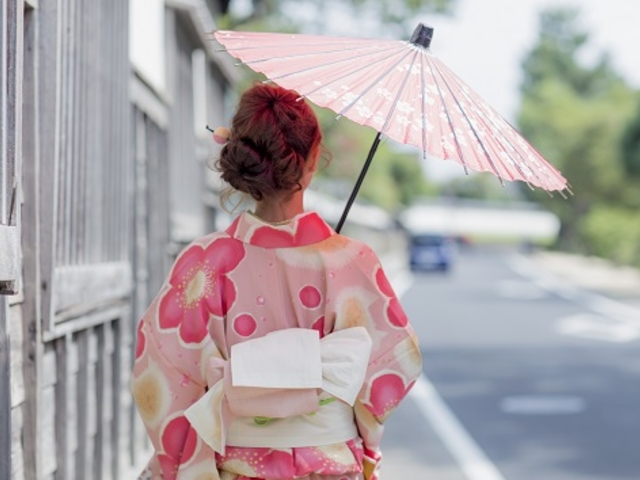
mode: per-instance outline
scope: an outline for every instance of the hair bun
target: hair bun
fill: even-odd
[[[306,102],[299,101],[296,93],[275,85],[265,84],[256,84],[242,95],[231,125],[231,137],[221,151],[220,157],[216,165],[224,180],[235,189],[248,194],[260,202],[264,197],[280,192],[290,192],[301,187],[300,181],[304,171],[304,166],[312,148],[321,141],[321,134],[316,116]]]
[[[222,150],[219,162],[219,166],[222,173],[222,178],[236,190],[249,194],[257,200],[261,200],[263,196],[260,192],[262,189],[255,184],[263,182],[259,180],[268,175],[269,166],[270,162],[249,139],[243,138],[231,138]]]

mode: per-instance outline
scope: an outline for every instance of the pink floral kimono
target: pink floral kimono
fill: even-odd
[[[303,479],[314,480],[377,480],[381,456],[379,448],[385,418],[402,400],[421,371],[422,363],[417,340],[374,252],[363,243],[335,233],[316,213],[306,212],[283,224],[267,224],[246,211],[224,232],[213,233],[195,241],[180,254],[160,292],[139,324],[134,368],[131,386],[136,405],[156,452],[139,478],[193,480]]]

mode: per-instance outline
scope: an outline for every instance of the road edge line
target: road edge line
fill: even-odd
[[[508,267],[516,273],[528,279],[534,284],[552,294],[557,295],[580,306],[605,317],[610,317],[616,320],[632,324],[636,326],[640,325],[640,320],[637,320],[640,309],[636,308],[597,292],[578,286],[568,280],[564,281],[553,273],[536,264],[533,260],[521,254],[513,254],[506,262]]]
[[[446,404],[433,385],[423,373],[408,392],[425,419],[433,429],[454,458],[462,471],[469,480],[505,480],[497,468],[480,448]]]
[[[488,458],[476,443],[441,397],[434,386],[423,373],[422,373],[409,392],[408,396],[414,401],[424,419],[431,427],[438,436],[468,480],[505,480],[495,465]],[[416,280],[410,272],[405,272],[394,273],[392,282],[398,298],[402,298]]]

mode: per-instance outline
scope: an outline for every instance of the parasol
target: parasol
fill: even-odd
[[[502,181],[524,181],[531,188],[536,187],[552,192],[568,189],[564,177],[493,108],[459,78],[429,50],[434,28],[419,24],[409,41],[276,33],[221,31],[214,32],[215,39],[233,56],[274,82],[323,107],[329,108],[359,124],[372,127],[378,132],[336,229],[340,231],[383,135],[401,143],[413,145],[421,149],[423,156],[460,162],[466,174],[469,170],[490,172]]]

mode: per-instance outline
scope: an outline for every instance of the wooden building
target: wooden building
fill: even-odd
[[[223,124],[228,115],[225,99],[235,72],[205,39],[228,2],[207,0],[2,0],[0,48],[2,52],[0,111],[0,222],[4,237],[13,235],[17,241],[16,281],[2,283],[6,295],[0,295],[0,479],[132,479],[149,454],[145,433],[134,410],[128,386],[136,321],[159,289],[172,259],[184,244],[216,226],[218,180],[204,165],[214,149],[204,123]],[[155,50],[133,54],[134,39],[150,36],[156,40]],[[8,228],[14,185],[16,201]],[[0,262],[10,262],[6,251],[0,251]],[[155,64],[148,64],[146,55],[157,57]]]

